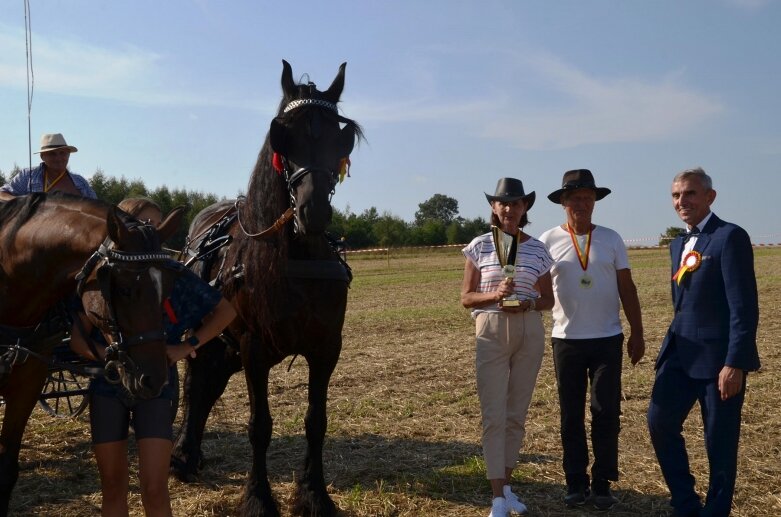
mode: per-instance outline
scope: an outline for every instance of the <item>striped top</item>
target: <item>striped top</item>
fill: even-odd
[[[535,238],[530,237],[525,241],[518,244],[516,253],[514,282],[516,295],[522,300],[540,297],[534,286],[539,277],[550,271],[553,264],[553,260],[544,244]],[[491,233],[487,233],[473,239],[462,251],[464,255],[480,272],[480,281],[476,292],[488,292],[495,291],[504,278]],[[481,312],[497,312],[501,311],[498,303],[473,309],[473,314]]]

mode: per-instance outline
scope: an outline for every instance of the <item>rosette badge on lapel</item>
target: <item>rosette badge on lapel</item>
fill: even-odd
[[[673,275],[672,280],[676,281],[679,286],[684,276],[688,272],[695,272],[700,266],[702,261],[702,257],[700,253],[696,251],[692,251],[687,253],[682,262],[682,264],[678,271]]]

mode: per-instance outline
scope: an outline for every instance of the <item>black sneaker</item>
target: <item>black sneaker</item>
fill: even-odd
[[[584,505],[589,498],[590,492],[588,487],[579,486],[577,487],[569,487],[567,495],[564,498],[564,502],[566,506],[571,507],[575,507]]]
[[[605,511],[612,509],[619,501],[612,493],[609,487],[611,482],[607,481],[598,482],[596,481],[592,484],[593,494],[592,501],[595,509]]]

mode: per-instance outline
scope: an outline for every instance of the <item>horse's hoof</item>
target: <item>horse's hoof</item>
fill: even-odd
[[[273,499],[249,498],[251,499],[245,499],[242,506],[241,515],[244,517],[282,517],[276,503]]]
[[[338,513],[338,508],[325,490],[308,490],[302,485],[300,485],[297,492],[293,508],[294,515],[318,517],[335,517]]]
[[[173,456],[172,455],[169,473],[175,476],[178,480],[184,483],[191,483],[197,481],[198,478],[197,473],[197,469],[188,468],[187,462],[179,457]]]

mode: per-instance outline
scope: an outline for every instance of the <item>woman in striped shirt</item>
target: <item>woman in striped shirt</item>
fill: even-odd
[[[550,271],[553,261],[545,246],[521,230],[528,222],[527,213],[535,201],[535,193],[524,194],[522,181],[512,178],[501,178],[494,194],[485,196],[492,207],[492,231],[476,238],[462,250],[466,258],[461,298],[464,307],[472,309],[472,316],[476,323],[476,358],[477,388],[481,406],[483,452],[493,497],[490,517],[505,517],[511,513],[525,514],[528,510],[511,489],[510,482],[524,437],[526,416],[543,355],[545,334],[540,310],[551,310],[554,303]]]

